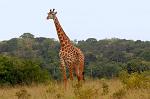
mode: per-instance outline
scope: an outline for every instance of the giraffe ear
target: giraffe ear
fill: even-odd
[[[56,15],[57,13],[58,12],[53,13]]]

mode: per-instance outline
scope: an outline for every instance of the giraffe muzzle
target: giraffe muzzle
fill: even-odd
[[[46,19],[48,19],[46,20],[50,19],[48,15]]]

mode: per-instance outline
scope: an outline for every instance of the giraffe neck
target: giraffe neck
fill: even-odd
[[[70,44],[70,39],[69,38],[65,33],[59,22],[57,17],[55,17],[54,22],[56,29],[57,33],[61,46],[62,47],[66,45]]]

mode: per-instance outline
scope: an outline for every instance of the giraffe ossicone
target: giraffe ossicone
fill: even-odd
[[[72,81],[73,79],[73,71],[75,71],[75,73],[78,79],[78,81],[84,80],[84,55],[81,50],[73,45],[69,38],[64,31],[59,22],[57,16],[56,17],[57,12],[55,12],[55,9],[50,9],[50,12],[48,14],[47,19],[53,19],[56,29],[57,33],[60,43],[61,46],[59,54],[61,66],[61,68],[63,75],[65,87],[67,83],[66,69],[66,65],[69,70],[69,76]]]

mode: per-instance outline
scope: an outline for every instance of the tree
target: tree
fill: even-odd
[[[133,59],[127,63],[127,70],[129,74],[134,73],[132,72],[136,72],[140,73],[147,70],[150,70],[150,66],[149,62],[143,61],[142,59],[136,58],[138,59]]]
[[[34,37],[35,36],[30,33],[24,33],[24,34],[20,36],[20,38],[27,39],[28,38],[33,39]]]
[[[83,52],[85,56],[85,76],[100,77],[106,77],[117,76],[119,70],[124,69],[128,70],[130,73],[130,70],[137,72],[147,71],[150,70],[150,63],[149,65],[150,55],[150,42],[148,41],[136,41],[116,38],[99,40],[99,41],[94,38],[89,38],[86,40],[74,41],[75,46],[78,46]],[[34,73],[40,75],[40,73],[36,73],[39,71],[39,72],[44,69],[48,70],[50,76],[55,79],[60,79],[61,73],[59,68],[60,68],[59,54],[60,45],[58,41],[52,38],[48,38],[42,37],[34,38],[34,35],[30,33],[24,33],[24,34],[19,37],[21,38],[13,38],[9,40],[3,41],[0,42],[0,55],[4,56],[8,56],[0,63],[2,69],[0,70],[7,72],[7,74],[12,75],[18,75],[18,77],[16,76],[5,76],[13,78],[12,82],[19,81],[23,82],[22,81],[22,71],[26,72],[28,75],[27,71],[33,71],[31,72],[38,71],[36,72]],[[34,78],[35,74],[32,74],[30,78]],[[22,67],[20,66],[25,66],[29,68]],[[31,60],[32,62],[28,61]],[[35,63],[38,62],[38,64]],[[13,62],[11,61],[14,60]],[[34,71],[31,70],[33,69]],[[21,80],[16,80],[19,79]]]
[[[94,38],[88,38],[86,41],[86,42],[91,43],[96,43],[98,41]]]
[[[150,49],[148,50],[143,51],[140,55],[142,57],[147,61],[150,61]]]

